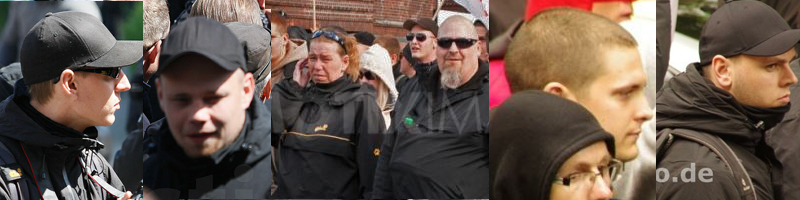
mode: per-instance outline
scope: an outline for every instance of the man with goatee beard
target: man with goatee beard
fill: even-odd
[[[385,138],[378,162],[373,197],[381,199],[394,198],[438,198],[453,199],[476,198],[489,198],[488,145],[488,65],[484,62],[479,62],[478,36],[472,22],[461,16],[452,16],[443,22],[438,32],[436,53],[438,67],[428,70],[417,70],[417,75],[410,79],[404,89],[406,93],[399,97],[389,134]]]

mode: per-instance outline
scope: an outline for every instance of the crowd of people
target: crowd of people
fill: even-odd
[[[668,64],[674,16],[677,0],[652,2],[659,12],[649,24],[629,21],[631,1],[599,0],[566,0],[562,1],[518,1],[527,5],[523,11],[509,7],[509,12],[496,13],[510,17],[492,18],[494,24],[500,24],[500,29],[494,29],[490,52],[491,81],[490,164],[492,199],[797,199],[798,173],[797,144],[797,107],[789,103],[794,94],[798,66],[797,51],[800,41],[800,31],[797,26],[799,6],[798,1],[721,1],[705,23],[699,37],[699,60],[689,65],[683,73],[670,72]],[[637,27],[653,27],[647,32],[638,31]],[[657,26],[658,36],[649,34]]]
[[[292,26],[287,13],[277,8],[268,8],[263,0],[191,0],[177,3],[161,0],[144,2],[144,61],[146,94],[143,119],[144,197],[156,199],[198,198],[312,198],[377,199],[440,198],[444,199],[489,198],[488,147],[488,53],[485,23],[458,16],[441,19],[422,18],[408,19],[403,25],[405,40],[395,35],[378,35],[362,30],[347,30],[339,26],[323,24],[320,28]],[[157,114],[156,109],[163,110],[163,117]]]

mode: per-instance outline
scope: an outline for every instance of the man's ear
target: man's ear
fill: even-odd
[[[557,82],[549,82],[544,86],[543,91],[557,96],[577,102],[577,99],[573,92],[567,87],[561,83]]]
[[[158,40],[153,46],[152,48],[151,48],[147,51],[148,55],[146,59],[147,59],[146,61],[150,63],[153,63],[160,53],[161,49],[162,40]]]
[[[255,80],[253,74],[248,72],[245,72],[243,79],[243,85],[244,99],[242,99],[242,108],[246,109],[249,108],[251,101],[252,101],[255,94]]]
[[[390,57],[392,64],[393,65],[397,64],[399,56],[398,54],[394,54],[390,55]]]
[[[733,70],[732,69],[732,60],[721,55],[717,55],[712,58],[710,69],[708,72],[711,73],[709,77],[716,84],[721,88],[725,90],[730,90],[732,83]]]
[[[73,99],[77,99],[77,94],[78,89],[75,82],[76,78],[76,74],[71,70],[65,70],[61,73],[59,81],[56,85],[55,89],[60,91],[68,95]],[[59,93],[61,92],[55,92],[57,93],[55,94]]]

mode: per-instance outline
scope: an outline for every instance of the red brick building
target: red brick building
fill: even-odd
[[[377,35],[390,34],[388,35],[401,36],[407,32],[402,28],[403,22],[408,19],[425,18],[432,18],[437,7],[437,0],[316,0],[316,12],[317,26],[335,25],[340,26],[350,31],[367,31]],[[312,4],[313,0],[267,0],[266,3],[267,8],[284,10],[288,16],[288,23],[303,27],[310,28],[313,26],[313,8]]]

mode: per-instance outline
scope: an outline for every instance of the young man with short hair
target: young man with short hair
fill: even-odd
[[[129,90],[131,86],[126,75],[121,68],[137,62],[141,57],[142,41],[117,41],[98,18],[82,12],[49,13],[35,25],[23,40],[20,52],[20,63],[24,78],[16,82],[14,95],[0,103],[0,150],[1,166],[19,166],[13,168],[18,174],[8,176],[1,181],[3,186],[0,190],[0,199],[126,199],[131,197],[110,165],[98,152],[104,145],[98,141],[98,131],[95,126],[111,126],[115,121],[115,111],[120,109],[120,93]]]
[[[733,1],[721,7],[713,13],[704,26],[700,38],[700,62],[690,64],[684,73],[677,75],[664,85],[657,98],[657,127],[660,138],[672,138],[669,143],[659,144],[658,167],[666,170],[671,178],[688,169],[710,169],[713,173],[713,182],[691,181],[675,181],[657,182],[657,199],[752,199],[779,199],[781,191],[781,168],[772,148],[764,142],[770,136],[765,133],[782,120],[784,115],[789,109],[790,87],[798,81],[788,64],[798,55],[793,48],[800,40],[800,30],[793,30],[777,12],[762,2],[754,1]],[[707,138],[702,143],[693,138]]]

